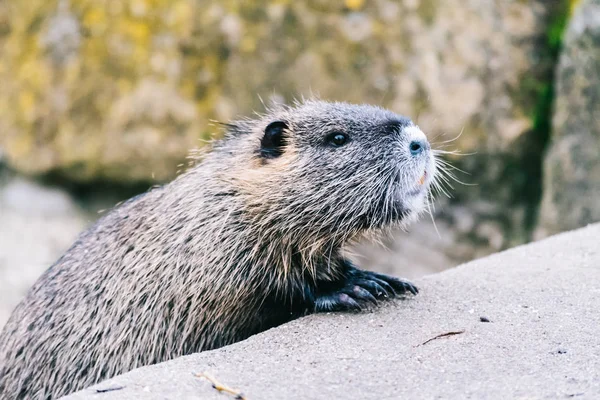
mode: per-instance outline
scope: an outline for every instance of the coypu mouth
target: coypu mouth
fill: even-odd
[[[424,185],[427,181],[428,175],[427,170],[425,170],[422,176],[417,180],[417,184],[416,188],[407,192],[407,195],[411,197],[417,196],[423,193],[428,188]]]
[[[419,186],[422,186],[425,182],[427,175],[427,171],[425,170],[423,175],[420,179],[419,182]]]

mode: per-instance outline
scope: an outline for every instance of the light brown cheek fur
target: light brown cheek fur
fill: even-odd
[[[271,159],[265,159],[256,154],[245,162],[237,164],[250,166],[247,168],[240,169],[232,168],[224,172],[223,178],[248,197],[257,200],[264,199],[265,195],[265,186],[273,186],[277,184],[277,177],[292,173],[293,164],[298,156],[294,148],[286,148],[285,152],[281,156]]]

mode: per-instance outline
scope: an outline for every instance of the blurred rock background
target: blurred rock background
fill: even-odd
[[[438,199],[435,216],[438,234],[430,219],[417,224],[407,233],[398,232],[381,246],[363,242],[351,249],[360,266],[412,277],[438,271],[467,260],[600,219],[600,0],[464,1],[400,0],[291,1],[99,0],[27,0],[0,3],[0,326],[33,281],[75,240],[76,235],[98,217],[98,211],[174,177],[184,166],[188,151],[220,133],[209,121],[223,121],[264,109],[261,100],[290,101],[301,96],[317,95],[323,99],[378,104],[414,118],[438,148],[469,155],[447,155],[447,159],[467,174],[456,173],[469,186],[454,182],[453,197]]]

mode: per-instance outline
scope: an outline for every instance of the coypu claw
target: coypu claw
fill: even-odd
[[[360,271],[369,274],[378,279],[385,282],[392,287],[396,295],[403,295],[409,292],[414,295],[417,295],[419,291],[415,285],[408,281],[398,278],[390,276],[373,272]]]
[[[373,272],[360,270],[353,267],[349,267],[345,281],[341,282],[341,286],[331,290],[323,292],[316,297],[315,302],[315,311],[320,312],[343,311],[359,311],[377,305],[380,300],[388,299],[409,293],[416,295],[418,291],[417,287],[408,281],[386,275]]]

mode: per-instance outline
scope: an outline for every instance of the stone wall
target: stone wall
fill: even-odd
[[[592,221],[600,221],[600,15],[600,0],[588,0],[583,2],[574,15],[565,36],[564,49],[561,55],[556,78],[556,103],[553,118],[552,141],[545,160],[544,194],[540,216],[538,234],[542,236],[580,227]]]

